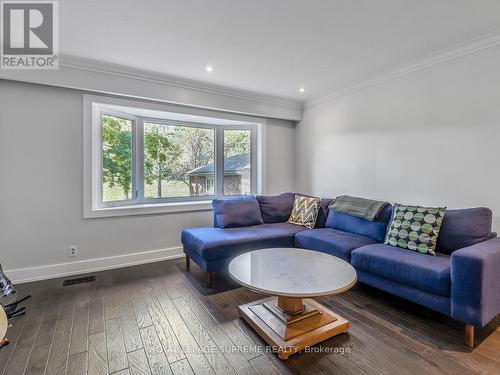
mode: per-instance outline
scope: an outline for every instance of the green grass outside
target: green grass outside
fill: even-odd
[[[180,181],[162,181],[162,197],[184,197],[189,196],[189,188],[184,182]],[[103,190],[104,201],[106,202],[117,201],[126,199],[122,187],[118,186],[111,188],[105,184]],[[156,184],[154,185],[145,185],[145,198],[157,198],[157,188]],[[129,196],[130,199],[130,193]]]

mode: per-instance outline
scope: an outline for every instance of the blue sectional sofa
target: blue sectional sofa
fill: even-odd
[[[333,199],[322,199],[320,214],[314,230],[287,223],[293,205],[295,193],[285,193],[277,196],[253,196],[214,201],[214,227],[184,229],[181,238],[186,256],[186,266],[192,260],[207,272],[207,282],[211,283],[213,272],[225,270],[230,260],[241,253],[256,249],[275,247],[299,247],[328,253],[351,263],[357,272],[359,281],[440,312],[466,324],[466,344],[473,347],[474,326],[483,327],[500,312],[500,240],[492,230],[492,211],[487,208],[474,208],[455,210],[446,210],[437,245],[437,256],[432,256],[383,244],[386,232],[392,213],[392,207],[388,204],[373,222],[327,209]]]

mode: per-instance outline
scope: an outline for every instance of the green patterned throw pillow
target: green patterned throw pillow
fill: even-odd
[[[320,205],[320,198],[308,197],[296,195],[293,208],[290,216],[288,222],[294,224],[303,226],[309,229],[313,229],[315,226],[317,218],[319,213]]]
[[[446,207],[429,207],[411,206],[395,204],[393,208],[393,218],[385,240],[385,244],[411,250],[417,251],[424,254],[436,255],[435,250],[438,237]]]

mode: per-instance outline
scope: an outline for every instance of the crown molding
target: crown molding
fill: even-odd
[[[171,75],[158,73],[141,69],[135,68],[93,60],[67,55],[61,55],[59,65],[63,67],[102,73],[124,77],[132,77],[139,80],[154,82],[158,82],[167,85],[187,89],[191,89],[219,95],[223,95],[246,100],[286,107],[286,108],[301,109],[302,106],[300,101],[241,89],[184,78]]]
[[[368,79],[340,90],[334,91],[327,94],[304,101],[304,108],[310,108],[322,104],[333,101],[341,97],[361,90],[393,79],[422,70],[429,68],[436,65],[472,54],[500,45],[500,29],[481,36],[423,56],[394,67]]]
[[[300,120],[302,116],[302,101],[265,94],[163,74],[135,68],[72,56],[61,54],[59,58],[59,70],[0,70],[0,79],[4,79],[48,85],[108,94],[170,103],[263,117],[278,118],[296,121]]]

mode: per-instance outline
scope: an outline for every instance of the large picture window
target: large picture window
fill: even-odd
[[[258,124],[199,116],[144,110],[93,103],[92,128],[92,202],[93,209],[173,203],[204,201],[227,196],[245,195],[258,193]]]

